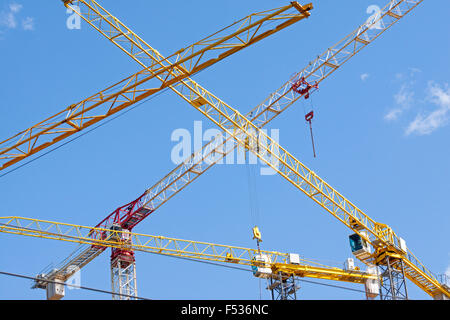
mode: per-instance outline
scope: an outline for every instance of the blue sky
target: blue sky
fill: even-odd
[[[427,267],[436,273],[444,273],[450,264],[448,230],[450,225],[447,204],[450,177],[448,140],[450,132],[450,92],[448,84],[450,46],[448,40],[450,3],[445,0],[426,1],[325,81],[309,101],[299,102],[267,126],[279,130],[280,144],[377,221],[390,225]],[[204,130],[215,126],[171,92],[167,92],[93,132],[0,179],[1,216],[16,215],[92,226],[116,208],[134,199],[175,167],[170,157],[174,143],[170,138],[173,131],[182,128],[193,131],[194,121],[203,120]],[[60,1],[2,0],[0,4],[0,68],[1,72],[0,137],[4,139],[139,70],[139,66],[83,22],[80,31],[66,28],[67,13]],[[386,0],[316,1],[311,17],[221,62],[196,76],[196,80],[232,106],[245,113],[264,99],[309,62],[368,18],[367,8],[371,5],[385,6]],[[222,165],[215,167],[172,199],[136,228],[136,232],[242,246],[254,247],[247,165]],[[256,192],[264,249],[291,252],[332,264],[342,264],[351,254],[348,242],[349,230],[279,176],[258,176]],[[161,53],[167,55],[250,13],[285,5],[288,1],[208,1],[204,0],[164,2],[102,0],[102,4]],[[259,299],[259,283],[249,273],[157,256],[137,253],[138,292],[141,297],[160,299]],[[57,263],[75,248],[69,244],[2,234],[0,240],[1,270],[33,275],[52,262]],[[82,271],[82,285],[110,290],[109,252],[105,252]],[[0,299],[43,299],[45,292],[29,289],[28,281],[0,276]],[[301,299],[363,299],[364,294],[304,283],[298,294]],[[309,131],[303,116],[313,107],[315,112],[313,124],[318,157],[313,159]],[[109,295],[69,289],[68,299],[109,299]],[[410,297],[418,299],[428,297],[409,282]],[[342,284],[352,288],[363,289],[358,285]],[[263,297],[270,298],[264,289]]]

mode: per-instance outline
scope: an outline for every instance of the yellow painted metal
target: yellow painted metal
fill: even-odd
[[[116,17],[109,12],[95,0],[69,0],[64,3],[66,7],[71,9],[90,25],[146,69],[155,64],[159,64],[164,65],[172,60],[179,60],[188,52],[195,52],[200,51],[198,47],[206,47],[211,46],[222,31],[222,30],[213,35],[186,48],[180,50],[167,58],[163,57],[157,50],[153,48],[140,37],[125,25]],[[282,29],[293,23],[310,16],[309,12],[312,8],[312,4],[302,6],[293,0],[290,6],[286,6],[281,8],[257,13],[249,16],[234,23],[233,25],[245,25],[256,19],[262,15],[266,15],[277,9],[278,14],[271,18],[272,21],[290,19],[276,27]],[[231,40],[234,36],[237,43],[250,43],[251,33],[250,31],[240,37],[232,35],[228,36]],[[185,64],[180,64],[174,68],[174,72],[185,72],[193,69],[190,62],[189,66]],[[284,12],[291,7],[296,8],[301,15]],[[275,28],[262,34],[260,37],[266,37],[275,32]],[[218,58],[222,59],[234,52],[231,50],[225,54],[221,54]],[[227,44],[222,47],[230,46],[230,48],[234,48],[235,44],[231,45]],[[173,59],[176,54],[177,58]]]
[[[256,226],[252,229],[253,235],[253,239],[255,239],[259,241],[260,242],[262,242],[262,238],[261,233],[258,227]]]
[[[344,270],[337,268],[326,268],[314,266],[300,266],[292,264],[286,264],[276,263],[272,265],[272,272],[275,274],[281,273],[287,275],[294,275],[300,277],[305,277],[306,274],[308,278],[317,278],[327,280],[341,281],[350,282],[355,282],[354,274],[361,271],[347,271],[341,272]],[[371,279],[376,279],[376,276],[371,275]]]
[[[274,251],[258,250],[242,247],[216,244],[212,243],[127,232],[99,228],[95,228],[65,223],[11,216],[12,217],[0,217],[0,232],[5,233],[70,242],[100,247],[107,247],[124,249],[197,260],[211,261],[221,264],[226,264],[230,263],[247,266],[252,266],[255,262],[254,257],[259,254],[264,254],[270,257],[272,269],[276,272],[290,273],[300,277],[308,277],[356,283],[363,283],[368,279],[377,279],[376,275],[358,271],[349,271],[334,267],[327,266],[313,261],[301,258],[299,266],[287,264],[288,254]],[[65,281],[73,274],[67,273],[59,278]],[[95,234],[104,236],[102,237],[91,237]],[[121,242],[120,239],[128,239]]]
[[[0,171],[84,129],[156,93],[177,83],[182,87],[184,83],[179,81],[221,60],[234,53],[267,37],[309,16],[308,11],[300,12],[291,4],[283,7],[253,14],[236,22],[206,38],[178,51],[167,58],[162,59],[156,50],[145,52],[154,58],[145,69],[117,83],[78,103],[71,105],[60,112],[0,143]],[[275,27],[270,26],[273,21],[277,23]]]

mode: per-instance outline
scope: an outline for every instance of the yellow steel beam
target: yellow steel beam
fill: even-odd
[[[150,46],[116,17],[109,12],[95,0],[66,0],[63,5],[69,8],[100,33],[112,42],[146,69],[155,64],[166,65],[182,59],[187,53],[200,51],[199,47],[209,47],[213,44],[223,31],[221,30],[214,34],[186,48],[181,49],[167,58],[163,57],[158,51]],[[294,0],[290,5],[300,12],[302,16],[293,15],[292,13],[285,13],[285,9],[290,6],[283,7],[283,11],[274,16],[271,20],[285,20],[287,17],[294,18],[286,21],[277,27],[282,29],[298,20],[309,17],[312,4],[302,6]],[[252,36],[255,41],[259,41],[258,37],[266,37],[275,32],[274,28],[263,33],[255,38],[250,31],[238,36],[231,35],[226,37],[228,40],[234,38],[235,42],[249,43]],[[234,23],[235,26],[245,25],[255,20],[258,16],[267,14],[275,10],[268,10],[251,15]],[[173,67],[177,71],[185,74],[188,70],[191,74],[195,73],[197,66],[190,61],[190,64],[182,63]],[[219,58],[222,59],[233,53],[236,48],[234,42],[231,46],[228,42],[221,49],[228,47],[232,49],[220,55]]]
[[[304,277],[315,278],[327,280],[331,280],[344,282],[359,283],[364,283],[368,279],[376,279],[376,275],[366,274],[367,278],[362,280],[361,276],[360,271],[355,271],[343,270],[339,268],[321,267],[317,266],[305,265],[298,265],[290,264],[276,263],[272,265],[272,272],[276,274],[280,273],[288,275],[294,275],[298,277]]]
[[[95,228],[72,224],[12,216],[10,217],[0,217],[0,232],[18,235],[63,241],[87,245],[94,247],[110,247],[177,257],[181,257],[193,260],[203,260],[226,264],[230,263],[247,266],[255,266],[255,256],[261,254],[267,255],[270,259],[270,265],[274,271],[292,274],[301,277],[308,277],[357,283],[363,283],[369,279],[377,279],[376,275],[358,271],[349,271],[334,267],[331,267],[301,258],[299,265],[287,264],[288,254],[274,251],[260,250],[242,247],[216,244],[212,243],[127,232],[100,228]],[[73,273],[69,272],[63,275],[57,274],[63,281],[67,280]]]

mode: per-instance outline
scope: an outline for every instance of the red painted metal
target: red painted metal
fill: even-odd
[[[135,200],[120,207],[115,210],[95,226],[95,228],[109,229],[112,225],[117,225],[126,230],[130,231],[139,223],[152,213],[154,210],[144,207],[144,197],[146,192]],[[134,251],[112,248],[111,260],[121,254],[124,260],[134,261]],[[91,230],[88,237],[98,240],[103,240],[107,238],[107,231],[101,231]],[[98,245],[92,245],[92,247],[102,251],[106,249],[106,247]]]
[[[291,89],[297,93],[304,96],[305,99],[308,99],[310,95],[310,90],[313,88],[318,89],[318,84],[316,83],[312,85],[307,82],[304,77],[302,77],[296,80],[293,80],[293,85],[292,83]],[[292,77],[295,79],[297,76]]]
[[[305,120],[309,122],[310,123],[314,116],[314,112],[313,111],[309,112],[309,113],[305,115]]]
[[[94,227],[108,229],[114,224],[118,224],[123,228],[131,231],[135,226],[153,212],[154,210],[144,207],[143,197],[147,194],[145,193],[135,200],[120,207],[115,210],[99,223]]]
[[[114,259],[119,258],[121,262],[121,267],[126,267],[130,264],[134,262],[135,262],[135,258],[134,253],[132,250],[127,250],[115,248],[112,249],[111,257],[111,261],[116,260]]]

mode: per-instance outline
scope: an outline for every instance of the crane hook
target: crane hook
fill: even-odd
[[[315,147],[313,134],[312,127],[312,120],[314,116],[314,111],[311,111],[305,115],[305,119],[309,124],[311,137],[312,143],[314,159],[316,156]]]

